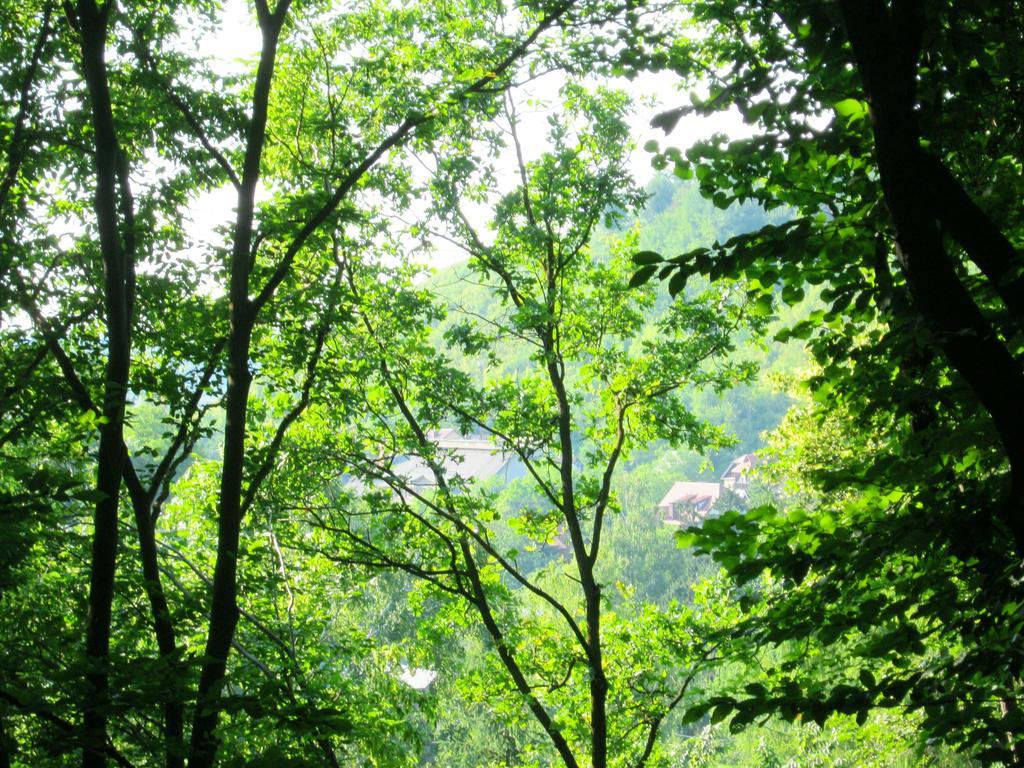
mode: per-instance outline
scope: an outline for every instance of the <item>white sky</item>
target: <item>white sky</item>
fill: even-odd
[[[628,92],[634,101],[634,111],[629,121],[635,147],[631,155],[631,171],[639,184],[645,185],[655,173],[650,164],[651,154],[641,149],[648,140],[655,139],[663,146],[689,147],[694,142],[718,132],[733,136],[749,134],[737,112],[718,114],[710,118],[685,117],[669,136],[649,126],[651,119],[659,113],[688,101],[688,95],[676,89],[677,78],[669,73],[641,75],[632,81],[621,79],[609,84]],[[252,68],[260,48],[260,32],[247,0],[224,0],[221,34],[200,36],[193,43],[195,50],[204,58],[214,63],[215,70],[227,74],[240,74]],[[223,237],[215,234],[214,229],[232,220],[236,200],[234,190],[229,186],[200,195],[190,212],[193,225],[189,233],[196,242],[223,243]],[[547,109],[523,107],[517,97],[517,106],[521,122],[519,128],[523,143],[537,155],[545,149],[546,121]],[[550,76],[536,81],[523,91],[523,97],[556,104],[560,80]],[[464,254],[455,247],[438,242],[429,266],[440,267],[464,259]],[[508,170],[499,168],[499,178],[517,181],[519,176],[510,161]]]

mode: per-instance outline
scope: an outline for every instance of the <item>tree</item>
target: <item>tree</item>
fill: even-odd
[[[497,200],[490,234],[478,227],[459,201],[490,196],[490,171],[467,156],[465,144],[438,148],[434,189],[451,238],[469,251],[471,272],[488,286],[502,310],[491,317],[464,316],[445,332],[451,351],[483,361],[483,381],[464,372],[429,344],[429,327],[442,315],[424,291],[411,288],[402,269],[389,281],[351,261],[345,266],[356,322],[338,328],[336,343],[350,350],[349,363],[330,377],[337,389],[288,447],[292,472],[308,472],[305,488],[323,488],[298,506],[316,533],[313,548],[345,565],[400,570],[427,584],[420,601],[432,605],[438,623],[460,633],[476,630],[485,636],[490,673],[478,694],[511,718],[531,717],[564,766],[644,765],[656,757],[658,730],[717,656],[712,620],[677,603],[669,606],[618,604],[601,573],[604,532],[618,509],[616,474],[631,452],[658,438],[708,451],[725,436],[684,408],[680,393],[687,388],[726,388],[753,375],[753,365],[730,359],[737,328],[758,329],[764,322],[727,286],[676,304],[659,325],[659,339],[642,338],[643,312],[654,296],[628,289],[630,234],[604,263],[591,258],[587,244],[599,223],[620,221],[643,200],[625,173],[625,99],[618,92],[565,87],[566,116],[551,120],[551,151],[528,159],[511,100],[506,107],[508,151],[516,160],[519,184]],[[448,428],[480,436],[523,467],[535,499],[499,521],[495,496],[460,470],[460,460],[437,445],[437,431]],[[525,367],[512,375],[491,377],[504,345],[514,341],[532,350]],[[566,554],[531,572],[524,570],[519,549],[559,546]],[[520,548],[500,548],[495,529],[503,524],[522,536]],[[339,413],[356,429],[336,430]]]
[[[1019,661],[1010,640],[1019,626],[1021,540],[1021,337],[1019,227],[1020,121],[1013,108],[1020,70],[1020,10],[1015,3],[936,4],[880,2],[738,6],[733,3],[695,3],[691,13],[706,32],[636,58],[706,82],[709,91],[658,120],[669,131],[686,113],[707,114],[734,106],[754,129],[754,137],[729,143],[722,137],[658,155],[655,162],[696,178],[718,205],[749,199],[791,211],[792,220],[669,259],[642,257],[640,279],[671,276],[677,290],[691,273],[748,278],[766,306],[801,301],[807,284],[820,285],[828,308],[781,335],[808,339],[821,370],[811,381],[819,417],[844,416],[843,436],[859,446],[857,454],[812,474],[824,498],[816,511],[785,514],[768,508],[710,523],[685,539],[714,552],[739,580],[748,581],[768,566],[790,584],[762,631],[765,643],[811,638],[835,654],[837,667],[814,677],[810,691],[780,672],[777,689],[751,699],[747,714],[765,704],[791,717],[799,712],[863,711],[876,704],[924,710],[926,729],[990,761],[1020,762]]]
[[[464,126],[483,113],[537,49],[545,46],[553,66],[559,54],[558,28],[582,27],[608,8],[567,3],[520,9],[503,34],[494,30],[501,8],[469,4],[458,13],[426,3],[404,11],[360,4],[342,12],[314,3],[253,3],[262,43],[253,74],[228,83],[180,49],[179,35],[211,33],[216,25],[212,3],[174,3],[134,9],[84,0],[63,5],[63,21],[52,4],[5,5],[5,61],[5,114],[13,115],[3,176],[5,369],[27,384],[7,391],[3,447],[16,462],[10,494],[48,508],[94,502],[85,665],[71,665],[67,647],[57,649],[58,664],[88,680],[79,705],[85,729],[79,734],[69,705],[80,696],[63,685],[61,714],[42,709],[39,700],[55,673],[41,673],[30,698],[12,694],[4,699],[16,711],[40,717],[63,730],[59,749],[82,747],[84,765],[130,762],[122,750],[145,752],[149,722],[116,703],[109,686],[123,655],[150,654],[151,642],[125,635],[116,655],[110,653],[115,611],[123,628],[134,607],[125,581],[117,592],[121,501],[133,511],[141,585],[148,603],[164,686],[155,686],[166,765],[206,766],[215,761],[231,647],[237,645],[239,559],[244,551],[243,522],[273,468],[284,434],[310,401],[326,337],[345,314],[339,267],[331,257],[330,238],[356,217],[362,188],[402,196],[402,180],[383,169],[390,157],[418,136]],[[217,545],[198,681],[183,658],[197,651],[182,635],[161,577],[177,578],[162,551],[156,526],[194,446],[213,429],[210,412],[224,415],[218,487],[198,502],[217,516]],[[198,192],[229,184],[238,198],[225,245],[184,257],[186,209]],[[145,402],[165,412],[170,428],[158,444],[129,445],[124,426]],[[289,403],[268,430],[256,430],[251,394],[253,376],[282,389]],[[30,463],[56,465],[69,472],[77,498],[51,493],[39,481],[46,473],[19,469]],[[187,684],[194,682],[195,699],[186,746]],[[69,433],[77,450],[73,465],[61,455]],[[81,426],[49,439],[54,422]],[[96,472],[91,494],[81,488],[87,471]],[[97,460],[83,459],[99,432]],[[257,205],[259,189],[270,190],[270,201]],[[307,86],[307,100],[295,99],[299,82]],[[27,731],[5,728],[5,742]],[[334,760],[329,742],[322,744],[325,762]],[[44,449],[31,463],[24,459],[35,447]],[[298,126],[294,148],[285,136]]]

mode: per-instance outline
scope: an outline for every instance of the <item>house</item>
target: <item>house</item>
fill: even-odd
[[[747,498],[751,470],[761,462],[760,458],[756,454],[748,453],[740,456],[733,460],[722,476],[722,486],[732,491],[742,498]]]
[[[680,526],[695,525],[705,518],[712,509],[720,494],[721,488],[720,483],[683,481],[674,483],[668,492],[657,506],[662,520],[665,524]]]
[[[525,467],[517,456],[498,447],[487,436],[478,433],[464,435],[455,429],[443,429],[430,432],[426,435],[437,447],[437,456],[446,476],[459,478],[463,480],[486,480],[497,477],[507,483],[525,475]],[[427,462],[419,456],[396,457],[391,470],[413,486],[424,487],[435,485],[435,477]]]

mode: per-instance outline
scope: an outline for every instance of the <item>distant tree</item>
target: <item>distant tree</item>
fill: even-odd
[[[477,225],[459,201],[492,195],[488,171],[456,146],[438,154],[435,193],[450,236],[469,251],[471,268],[503,309],[491,317],[466,316],[447,330],[448,344],[502,372],[502,360],[487,357],[511,338],[531,349],[527,366],[513,375],[484,375],[482,386],[428,344],[429,326],[441,316],[427,294],[352,267],[346,281],[357,297],[357,322],[338,329],[334,342],[352,350],[346,384],[288,445],[296,470],[318,475],[324,491],[304,503],[321,554],[347,565],[401,570],[427,584],[417,592],[419,604],[435,600],[433,625],[458,633],[481,632],[487,645],[483,671],[464,683],[482,703],[513,722],[531,717],[547,744],[539,753],[535,741],[516,759],[524,765],[555,758],[568,767],[642,766],[658,760],[658,731],[716,658],[715,623],[728,617],[679,605],[615,601],[613,575],[603,570],[606,528],[619,511],[617,476],[630,452],[658,439],[707,451],[724,439],[722,430],[704,423],[684,407],[680,392],[689,388],[726,388],[753,376],[754,366],[729,359],[738,329],[759,329],[764,322],[727,286],[676,304],[660,323],[657,339],[640,336],[653,292],[629,291],[628,236],[605,263],[592,259],[587,246],[596,226],[628,215],[643,200],[625,172],[627,102],[621,93],[570,86],[563,91],[565,115],[551,119],[550,151],[537,155],[519,139],[516,112],[508,104],[505,151],[517,159],[518,186],[499,197],[488,232]],[[481,433],[524,466],[538,502],[512,511],[505,523],[524,536],[526,547],[561,547],[551,565],[527,573],[517,552],[496,547],[497,501],[493,492],[466,477],[431,437],[443,426]],[[359,430],[333,430],[338,414],[360,413]],[[428,481],[412,481],[409,463],[427,470]]]

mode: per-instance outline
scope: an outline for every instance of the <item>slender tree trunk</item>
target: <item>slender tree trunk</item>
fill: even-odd
[[[255,197],[265,136],[269,99],[278,41],[288,3],[282,0],[272,15],[268,12],[265,3],[257,3],[263,37],[263,45],[253,94],[253,112],[247,135],[245,162],[239,192],[230,268],[230,329],[227,347],[227,386],[222,474],[219,491],[217,553],[213,579],[210,620],[190,743],[188,768],[209,768],[215,760],[218,746],[215,731],[219,718],[219,700],[230,650],[239,616],[237,601],[237,567],[241,522],[247,407],[252,375],[249,368],[250,345],[255,313],[249,294]]]
[[[590,647],[590,664],[591,668],[590,683],[592,745],[592,768],[607,768],[607,702],[608,682],[603,666],[603,657],[601,648],[600,625],[601,614],[600,601],[601,588],[590,577],[589,584],[584,585],[586,609],[587,635]]]
[[[228,385],[222,473],[220,488],[217,552],[213,581],[210,621],[191,736],[189,768],[207,767],[213,764],[218,745],[214,732],[219,718],[220,688],[226,672],[227,660],[239,616],[237,601],[237,563],[241,521],[241,491],[245,450],[245,424],[251,375],[248,366],[248,355],[251,336],[251,323],[233,307],[231,336],[229,342]]]
[[[472,602],[479,612],[485,628],[495,644],[495,650],[512,679],[517,689],[523,694],[532,713],[550,737],[566,768],[578,768],[578,764],[572,750],[556,724],[539,700],[532,694],[530,685],[514,657],[513,651],[510,647],[493,614],[481,581],[474,556],[468,541],[462,536],[459,545],[473,592]]]
[[[144,588],[148,598],[159,653],[166,666],[163,671],[166,676],[167,684],[164,689],[164,721],[165,765],[169,768],[182,768],[184,764],[184,707],[179,690],[181,666],[177,657],[178,649],[175,632],[160,575],[152,510],[152,499],[139,481],[138,477],[132,471],[125,473],[133,507],[138,535]],[[131,460],[126,456],[124,462]]]
[[[167,679],[165,690],[164,716],[165,764],[168,768],[182,768],[184,764],[184,708],[180,691],[180,677],[182,670],[178,654],[178,648],[166,598],[161,583],[158,564],[154,529],[152,522],[148,520],[149,524],[145,530],[139,527],[140,550],[145,587],[150,606],[160,655],[166,666],[163,671]]]
[[[86,637],[87,683],[83,711],[83,767],[100,768],[107,762],[107,725],[110,700],[108,670],[112,607],[118,538],[118,510],[123,461],[123,422],[130,364],[129,271],[126,259],[131,257],[121,247],[117,209],[119,147],[114,126],[105,59],[109,2],[100,10],[92,0],[79,0],[76,14],[81,36],[82,68],[89,94],[95,140],[96,187],[94,200],[104,275],[105,328],[107,353],[103,414],[104,422],[100,431],[96,486],[99,496],[94,513],[92,552]]]
[[[541,338],[548,361],[547,370],[559,407],[560,473],[561,477],[563,513],[573,549],[584,597],[587,645],[586,651],[589,674],[591,749],[591,768],[607,768],[607,703],[608,681],[603,665],[601,641],[601,587],[595,580],[592,560],[586,545],[575,502],[571,409],[559,364],[559,356],[552,334],[546,331]],[[553,264],[549,274],[554,275]]]

